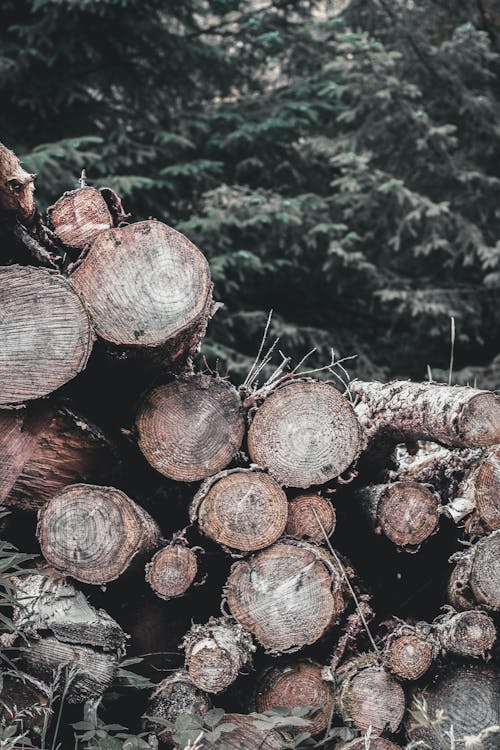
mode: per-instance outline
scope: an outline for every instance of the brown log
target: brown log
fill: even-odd
[[[286,528],[286,533],[295,538],[302,538],[320,544],[325,543],[323,528],[329,538],[334,531],[336,524],[336,512],[330,501],[318,494],[304,494],[295,497],[288,503],[288,518]]]
[[[469,609],[475,606],[489,610],[500,611],[500,529],[486,536],[463,552],[457,553],[450,559],[456,563],[450,578],[448,593],[451,604],[457,609]]]
[[[47,214],[50,227],[65,246],[77,249],[82,249],[89,245],[101,231],[112,228],[115,224],[106,202],[101,192],[93,187],[82,187],[82,188],[64,193],[58,201],[47,209]]]
[[[0,268],[0,308],[2,312],[0,320],[0,405],[15,404],[41,397],[57,389],[72,379],[85,368],[93,343],[93,332],[91,322],[80,298],[65,278],[57,274],[41,268],[10,266]]]
[[[136,421],[139,447],[150,464],[163,475],[178,481],[195,481],[204,479],[222,470],[230,463],[241,446],[245,429],[241,401],[236,389],[224,380],[203,373],[179,378],[168,384],[157,387],[148,394],[140,407]]]
[[[167,601],[184,595],[196,580],[199,571],[196,551],[181,540],[175,540],[156,552],[151,561],[146,566],[146,580],[155,594],[160,598]]]
[[[360,426],[350,402],[330,384],[321,382],[296,381],[275,389],[255,412],[248,432],[248,449],[253,462],[268,469],[270,474],[282,485],[305,488],[326,483],[346,471],[356,459],[361,449],[362,434]]]
[[[268,653],[293,652],[308,644],[315,643],[330,627],[346,607],[344,578],[328,553],[318,546],[295,540],[284,540],[233,565],[226,586],[225,592],[230,610],[235,619],[254,635]]]
[[[468,611],[457,613],[449,611],[434,621],[434,631],[440,642],[442,648],[449,653],[465,657],[485,658],[493,647],[497,635],[495,625],[491,617],[484,612],[476,611]]]
[[[363,655],[346,663],[336,671],[334,677],[336,706],[339,714],[344,722],[349,726],[353,726],[362,731],[366,731],[371,727],[374,734],[378,735],[386,731],[393,733],[397,732],[404,716],[405,706],[405,694],[400,684],[386,668],[376,662],[375,658]]]
[[[432,630],[431,626],[426,623],[419,623],[412,625],[402,622],[397,622],[384,639],[382,655],[384,665],[397,677],[404,680],[416,680],[423,676],[431,666],[438,654],[439,648],[438,642]]]
[[[287,520],[288,506],[286,495],[274,479],[261,470],[249,469],[236,469],[220,473],[203,483],[193,500],[190,511],[191,523],[197,522],[202,533],[230,551],[243,552],[255,551],[267,547],[278,539],[284,532]]]
[[[49,686],[31,676],[20,671],[2,672],[2,683],[0,689],[0,725],[16,726],[18,736],[26,731],[34,743],[39,743],[45,728],[49,727],[52,715]]]
[[[15,154],[0,143],[0,211],[15,215],[23,222],[29,221],[35,212],[34,193],[34,181],[35,175],[26,172]]]
[[[48,500],[68,485],[80,482],[101,482],[110,475],[112,468],[116,464],[111,446],[98,427],[65,406],[40,401],[29,404],[24,409],[0,410],[0,504],[24,510],[35,510],[45,506]]]
[[[93,318],[98,336],[111,344],[133,351],[149,351],[166,363],[195,352],[205,332],[207,321],[213,310],[212,289],[208,264],[201,252],[181,234],[158,221],[144,221],[123,227],[110,229],[99,233],[92,243],[87,255],[70,276],[71,284],[82,296]]]
[[[333,710],[333,692],[331,684],[324,680],[322,676],[322,667],[318,664],[309,660],[298,661],[280,664],[270,667],[262,674],[258,680],[255,702],[257,711],[261,713],[279,707],[284,707],[292,710],[299,707],[310,707],[314,710],[307,727],[301,727],[299,731],[307,731],[314,735],[324,732],[329,724]]]
[[[368,744],[369,750],[401,750],[401,746],[391,741],[381,737],[370,736]],[[367,746],[367,741],[366,737],[360,737],[338,747],[338,750],[366,750]]]
[[[359,495],[362,505],[376,532],[387,536],[394,544],[403,549],[409,549],[417,547],[434,533],[438,526],[440,507],[440,497],[428,486],[413,481],[403,480],[396,482],[369,486],[360,491]]]
[[[238,624],[228,618],[211,618],[205,625],[194,624],[184,638],[182,644],[186,654],[186,668],[189,676],[194,685],[207,693],[214,694],[222,692],[234,682],[243,668],[251,663],[252,653],[256,650],[251,635]]]
[[[80,581],[92,584],[105,584],[114,580],[127,570],[134,558],[143,559],[159,546],[160,531],[156,523],[144,510],[119,490],[111,487],[100,487],[95,485],[77,484],[67,488],[49,502],[45,509],[40,512],[37,533],[43,555],[50,565]]]
[[[234,725],[235,728],[222,734],[221,740],[214,744],[203,737],[203,750],[220,750],[221,745],[226,750],[285,750],[289,745],[285,736],[276,729],[261,728],[256,718],[250,715],[227,713],[221,723]]]

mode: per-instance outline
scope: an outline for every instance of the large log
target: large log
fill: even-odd
[[[219,474],[203,483],[193,500],[190,510],[191,523],[197,522],[201,532],[230,552],[242,553],[259,550],[272,544],[283,534],[287,522],[288,506],[286,495],[274,479],[261,470],[251,469],[234,469]]]
[[[212,289],[208,264],[201,252],[181,234],[158,221],[145,221],[103,231],[95,237],[86,256],[70,276],[71,284],[82,296],[91,313],[99,337],[114,346],[125,347],[127,351],[148,351],[162,361],[171,363],[196,351],[204,334],[208,319],[213,312]]]
[[[52,716],[51,699],[51,692],[49,686],[33,677],[18,670],[2,672],[0,687],[0,727],[3,725],[16,727],[16,734],[20,735],[26,732],[37,746],[45,730],[49,728]],[[6,737],[7,747],[16,747],[9,744]]]
[[[139,447],[150,464],[163,475],[178,481],[197,481],[213,475],[225,468],[231,461],[241,446],[245,429],[241,400],[235,388],[223,379],[204,374],[197,374],[179,378],[168,384],[156,387],[146,396],[138,412],[136,422]]]
[[[330,627],[346,607],[345,584],[342,574],[328,553],[318,546],[294,540],[284,540],[233,565],[226,584],[225,593],[230,610],[235,619],[254,635],[268,653],[292,652],[317,641]]]
[[[301,494],[290,500],[288,506],[288,517],[286,527],[286,533],[290,536],[296,538],[302,538],[322,545],[325,541],[324,531],[328,537],[334,532],[336,524],[336,515],[334,507],[330,501],[318,494]]]
[[[458,610],[469,609],[475,606],[489,610],[496,611],[500,610],[500,529],[484,537],[463,552],[456,553],[450,560],[456,563],[451,575],[448,590],[450,602]]]
[[[111,487],[100,487],[95,485],[75,484],[65,489],[51,500],[40,513],[37,534],[42,552],[48,564],[82,582],[100,585],[113,581],[126,571],[134,560],[141,561],[159,546],[160,531],[156,523],[146,511],[135,503],[121,491]]]
[[[173,540],[170,544],[157,551],[150,562],[146,566],[146,580],[155,594],[164,601],[183,596],[196,580],[199,572],[196,550],[190,547],[182,540]]]
[[[345,472],[357,458],[361,448],[362,434],[360,426],[350,402],[329,383],[305,381],[295,381],[274,390],[256,410],[251,422],[248,435],[248,449],[253,462],[268,469],[270,474],[282,485],[303,488],[324,484]]]
[[[475,610],[456,613],[451,609],[433,621],[435,635],[439,640],[441,647],[449,653],[465,657],[480,658],[485,659],[490,652],[496,640],[497,635],[494,621],[488,614]]]
[[[432,627],[426,623],[408,624],[400,621],[395,623],[383,639],[382,656],[384,664],[397,678],[405,680],[416,680],[423,676],[430,668],[439,652],[439,644]]]
[[[0,405],[16,404],[46,395],[68,382],[84,369],[92,349],[93,341],[93,330],[89,316],[79,296],[65,278],[44,268],[13,266],[0,268],[0,364]]]

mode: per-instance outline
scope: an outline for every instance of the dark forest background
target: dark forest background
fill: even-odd
[[[331,346],[339,356],[358,355],[349,368],[354,376],[381,378],[398,375],[424,379],[429,364],[435,377],[445,377],[450,355],[450,316],[456,320],[455,381],[500,388],[500,7],[495,0],[359,0],[336,2],[227,0],[3,0],[0,7],[0,140],[18,152],[28,169],[38,173],[37,200],[44,209],[65,190],[75,187],[83,167],[91,184],[114,187],[135,219],[154,216],[184,232],[209,256],[217,295],[226,304],[212,322],[204,351],[212,362],[220,356],[238,377],[255,355],[270,308],[274,309],[271,335],[281,334],[280,348],[297,359],[316,346],[311,365],[327,363]]]

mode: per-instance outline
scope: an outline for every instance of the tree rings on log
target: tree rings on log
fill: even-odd
[[[50,227],[63,244],[72,248],[82,249],[92,242],[99,233],[114,226],[113,219],[106,202],[100,190],[92,187],[84,187],[76,190],[65,192],[54,205],[50,206],[47,211]]]
[[[322,545],[325,541],[324,530],[329,538],[335,529],[336,523],[336,517],[335,510],[330,501],[318,494],[302,494],[290,500],[288,506],[288,518],[286,526],[286,533],[295,538],[302,538]]]
[[[37,534],[43,554],[49,564],[80,581],[92,584],[106,584],[118,578],[129,566],[136,556],[143,557],[159,546],[160,532],[157,524],[145,511],[122,492],[114,488],[91,485],[77,484],[67,488],[51,500],[40,513]]]
[[[479,517],[484,523],[487,529],[494,530],[500,529],[500,447],[488,453],[483,459],[478,467],[474,477],[474,500],[477,513]]]
[[[343,577],[330,557],[322,548],[308,543],[291,540],[284,540],[233,565],[226,586],[225,592],[230,610],[235,619],[254,635],[268,653],[292,652],[317,641],[329,628],[345,608]]]
[[[450,601],[458,609],[468,609],[474,605],[495,611],[500,610],[500,529],[484,537],[466,551],[453,555],[451,560],[456,562],[456,566],[451,575],[448,590]]]
[[[424,630],[416,626],[400,624],[386,638],[383,651],[383,660],[386,667],[399,678],[405,680],[417,680],[429,670],[438,652],[438,646],[429,626]]]
[[[321,382],[296,381],[273,391],[255,412],[248,432],[248,449],[253,462],[268,469],[270,474],[282,485],[303,488],[325,483],[345,472],[358,456],[361,446],[361,428],[350,402],[330,384]]]
[[[84,369],[91,352],[93,343],[93,332],[91,322],[80,298],[66,279],[55,273],[42,268],[14,266],[0,267],[0,308],[2,312],[0,319],[0,405],[16,404],[41,397],[57,389],[72,379]]]
[[[146,567],[146,580],[156,595],[162,599],[167,600],[183,596],[194,582],[198,573],[198,566],[196,552],[184,543],[180,542],[170,544],[156,552],[151,561]]]
[[[177,718],[183,715],[195,715],[202,716],[210,710],[211,706],[209,697],[194,685],[184,670],[178,670],[160,682],[153,690],[149,698],[145,716],[143,720],[143,724],[145,729],[154,733],[161,742],[171,747],[173,742],[172,733],[169,728],[160,723],[163,720],[175,725]],[[155,722],[155,718],[161,720]]]
[[[473,610],[464,612],[445,615],[441,617],[436,625],[436,631],[443,649],[448,652],[465,657],[477,657],[484,658],[491,650],[496,640],[496,630],[495,625],[491,617],[483,612]]]
[[[308,660],[302,660],[273,666],[266,670],[259,680],[255,701],[257,711],[261,713],[279,707],[285,707],[291,710],[300,707],[311,707],[313,711],[307,729],[311,734],[316,735],[325,731],[330,721],[333,708],[333,692],[331,684],[323,679],[321,666]]]
[[[159,386],[148,394],[140,407],[136,421],[139,447],[150,464],[163,475],[178,481],[197,481],[208,477],[222,470],[231,462],[241,445],[245,430],[243,412],[240,398],[235,388],[224,380],[203,374],[198,374],[179,378],[168,384]]]
[[[235,469],[220,474],[206,481],[196,495],[191,506],[190,517],[193,523],[196,519],[202,533],[230,551],[243,552],[255,551],[266,547],[274,542],[283,534],[287,522],[288,504],[285,493],[273,478],[263,471],[251,469]]]

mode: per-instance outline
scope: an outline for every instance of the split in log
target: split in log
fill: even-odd
[[[23,510],[35,510],[45,506],[47,501],[67,486],[79,482],[100,482],[109,477],[115,463],[112,447],[98,428],[79,415],[67,408],[40,401],[32,403],[22,409],[0,410],[0,504]]]
[[[336,524],[336,517],[335,510],[330,501],[318,494],[302,494],[290,500],[288,506],[288,518],[285,532],[290,536],[296,538],[303,538],[309,541],[321,544],[325,542],[323,528],[329,538],[334,531]],[[318,524],[318,517],[322,525]]]
[[[0,689],[0,725],[13,726],[17,728],[16,734],[27,733],[37,745],[46,727],[48,727],[52,713],[49,686],[29,675],[18,671],[2,672],[2,679]]]
[[[346,608],[344,578],[331,557],[320,547],[304,542],[292,540],[283,540],[245,560],[239,561],[233,565],[226,585],[225,594],[233,617],[255,636],[267,652],[276,654],[296,651],[320,639]]]
[[[194,497],[190,511],[191,522],[197,521],[201,532],[229,551],[246,552],[262,549],[277,541],[284,531],[287,522],[288,504],[286,496],[282,489],[273,478],[261,470],[249,469],[234,469],[215,476],[205,482]]]
[[[183,235],[158,221],[144,221],[123,227],[110,229],[99,233],[93,241],[87,254],[70,276],[70,281],[83,298],[92,316],[97,334],[107,342],[131,350],[147,350],[155,354],[166,364],[196,351],[205,332],[207,321],[213,311],[212,288],[208,263],[200,251]]]
[[[85,368],[93,343],[93,332],[91,322],[81,300],[66,279],[55,273],[41,268],[14,266],[0,267],[0,306],[2,313],[0,320],[0,405],[16,404],[44,396],[65,384]]]
[[[382,655],[384,664],[398,679],[409,680],[416,680],[423,676],[431,666],[439,651],[439,646],[430,625],[426,623],[419,623],[412,625],[399,621],[384,638]]]
[[[255,701],[256,710],[261,713],[279,707],[285,707],[291,710],[300,707],[311,707],[313,711],[308,726],[300,729],[316,735],[325,731],[329,725],[333,709],[333,692],[331,684],[323,679],[321,666],[309,660],[274,665],[266,670],[259,679]]]
[[[476,611],[468,611],[457,613],[452,611],[444,614],[434,621],[434,631],[439,639],[442,648],[449,653],[465,657],[472,657],[485,658],[491,650],[496,640],[496,629],[492,618],[484,612]]]
[[[440,497],[428,486],[412,481],[403,480],[392,483],[369,486],[360,491],[359,496],[363,507],[377,533],[386,535],[396,546],[405,549],[417,547],[435,532],[438,525],[440,509]]]
[[[457,553],[450,559],[456,563],[450,578],[448,593],[451,604],[457,609],[469,609],[475,606],[495,611],[500,610],[500,529],[484,537],[465,551]]]
[[[184,595],[196,580],[198,573],[198,564],[196,550],[190,547],[182,541],[178,540],[173,542],[156,552],[151,561],[146,566],[146,580],[155,594],[162,599],[167,601]]]
[[[150,464],[163,475],[178,481],[197,481],[213,475],[225,468],[231,461],[241,446],[245,429],[241,400],[235,388],[223,379],[204,374],[197,374],[179,378],[168,384],[157,387],[148,394],[140,407],[136,421],[139,447]]]
[[[248,449],[253,462],[268,469],[270,474],[282,485],[301,488],[324,484],[345,472],[357,458],[361,448],[362,435],[360,426],[350,402],[329,383],[305,381],[297,381],[275,389],[264,401],[254,414],[248,433]]]
[[[184,638],[182,645],[186,653],[186,667],[190,678],[194,685],[205,692],[213,694],[222,692],[235,681],[243,667],[251,663],[252,655],[255,649],[251,635],[238,624],[228,618],[212,618],[204,625],[193,625]]]
[[[125,572],[135,558],[142,559],[159,546],[160,531],[156,523],[145,511],[122,492],[114,488],[82,484],[76,484],[65,489],[50,501],[40,513],[37,534],[43,554],[48,564],[82,582],[99,585],[113,581]]]

